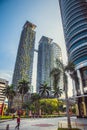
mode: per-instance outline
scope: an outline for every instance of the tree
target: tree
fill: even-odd
[[[53,87],[54,91],[53,89],[54,97],[56,97],[58,101],[58,109],[59,107],[59,102],[58,98],[60,97],[62,93],[62,89],[60,89],[59,84],[58,86],[60,79],[61,71],[58,67],[60,66],[57,66],[57,68],[53,68],[53,69],[50,74],[51,75],[53,76]],[[58,111],[59,113],[59,108]]]
[[[40,107],[39,103],[40,95],[36,93],[32,93],[34,94],[31,94],[31,103],[34,104],[36,112],[39,112],[39,107]]]
[[[74,64],[71,62],[69,62],[65,67],[63,64],[60,60],[57,59],[56,61],[58,65],[59,65],[61,69],[61,73],[63,74],[63,79],[64,87],[66,102],[66,108],[67,116],[68,128],[71,128],[71,124],[69,112],[69,105],[68,92],[67,94],[68,90],[68,77],[66,72],[70,73],[68,72],[73,73],[75,69],[75,68]]]
[[[40,97],[45,97],[43,98],[48,97],[49,97],[50,88],[46,82],[45,81],[43,85],[42,83],[39,89],[39,94],[42,96]]]
[[[60,87],[58,87],[54,89],[53,94],[54,92],[54,97],[59,98],[63,92],[62,88],[61,90]]]
[[[24,79],[23,79],[19,81],[18,90],[19,94],[20,93],[22,97],[22,105],[23,107],[23,102],[24,96],[30,89],[30,85],[28,81]]]
[[[77,73],[75,69],[75,65],[71,62],[67,62],[69,63],[65,66],[65,72],[66,70],[72,79],[72,81],[73,79],[75,83],[75,87],[76,89],[77,95],[79,95],[79,91],[78,93],[79,87],[79,79],[77,75]]]
[[[58,86],[58,83],[60,79],[60,74],[61,72],[59,68],[53,68],[53,69],[50,74],[51,75],[53,76],[53,84],[54,90],[56,90]]]
[[[8,109],[10,110],[14,96],[16,95],[16,93],[13,89],[13,85],[9,85],[2,91],[4,95],[8,98]]]

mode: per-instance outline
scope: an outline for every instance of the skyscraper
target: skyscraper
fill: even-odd
[[[50,48],[51,50],[50,46],[52,41],[53,40],[47,37],[43,36],[42,37],[39,42],[38,52],[38,56],[37,71],[37,92],[39,92],[40,83],[41,84],[45,83],[44,82],[48,83],[49,87],[50,85],[50,77],[49,79],[50,69],[51,69],[50,66],[51,61],[50,58],[51,60],[50,53]]]
[[[50,77],[50,73],[54,67],[57,67],[56,60],[57,59],[59,58],[60,60],[62,57],[61,50],[60,48],[56,43],[52,42],[52,39],[44,36],[42,36],[42,38],[40,40],[38,50],[38,57],[37,72],[37,92],[39,92],[40,83],[41,84],[43,84],[45,82],[49,84],[47,85],[51,87],[51,90],[53,90],[53,80],[51,76]],[[61,81],[60,79],[60,83],[61,85]]]
[[[50,52],[51,56],[51,62],[50,67],[51,65],[51,70],[52,72],[53,68],[59,68],[58,63],[57,65],[56,60],[59,59],[62,63],[62,52],[60,46],[56,43],[53,42],[51,45],[51,54]],[[63,78],[61,74],[60,80],[58,85],[62,90],[63,88]],[[51,75],[51,88],[53,91],[53,77]]]
[[[16,59],[15,67],[14,71],[12,84],[13,84],[15,88],[14,88],[16,91],[18,84],[19,80],[23,79],[23,78],[27,80],[31,83],[32,82],[32,78],[33,62],[34,53],[35,41],[35,36],[36,32],[34,30],[36,27],[37,26],[27,21],[24,25],[23,27],[23,31],[22,31],[19,45]]]
[[[83,95],[84,98],[80,97],[79,99],[78,97],[78,104],[80,101],[79,108],[79,115],[83,114],[82,113],[82,111],[84,111],[84,115],[87,116],[87,96],[84,95],[87,95],[87,0],[59,0],[60,7],[62,20],[64,32],[66,45],[67,49],[68,57],[69,61],[70,61],[74,62],[75,66],[75,68],[77,71],[77,72],[79,79],[80,85],[77,91],[77,94],[82,95]],[[86,106],[84,107],[80,108],[82,107],[80,106]],[[81,109],[85,108],[84,109],[84,110]],[[84,103],[85,100],[85,105]]]

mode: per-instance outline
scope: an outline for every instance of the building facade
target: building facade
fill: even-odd
[[[82,116],[83,113],[86,117],[87,115],[87,0],[59,0],[60,7],[62,20],[64,32],[66,45],[67,49],[68,57],[69,61],[71,61],[75,64],[75,68],[77,72],[79,80],[80,85],[79,86],[77,92],[76,90],[76,94],[78,97],[77,99],[79,108],[78,111],[78,115],[81,116]]]
[[[8,86],[8,81],[4,79],[0,78],[0,116],[2,113],[2,111],[5,99],[6,98],[5,95],[4,96],[2,91]]]
[[[15,67],[13,75],[13,79],[12,84],[14,85],[14,89],[17,90],[18,83],[21,79],[25,79],[29,81],[31,85],[32,81],[32,77],[33,63],[34,54],[35,40],[35,36],[36,32],[34,30],[36,27],[37,26],[27,21],[23,27],[23,31],[22,31],[19,45],[16,59]]]
[[[57,43],[52,42],[52,39],[44,36],[42,36],[42,38],[40,40],[38,50],[38,57],[37,72],[37,92],[39,92],[40,83],[41,84],[43,84],[45,82],[49,84],[47,85],[51,87],[51,90],[53,90],[53,79],[51,75],[50,77],[50,72],[51,72],[53,68],[57,68],[58,67],[56,63],[56,59],[61,59],[62,57],[61,50]],[[60,87],[63,82],[62,81],[62,77],[60,81]]]
[[[40,85],[44,83],[44,82],[48,83],[48,86],[50,86],[50,78],[49,77],[51,69],[50,67],[51,59],[50,53],[51,47],[50,46],[52,41],[53,40],[47,37],[43,36],[42,37],[39,42],[38,52],[38,56],[37,71],[37,86],[36,91],[39,92],[39,89]]]
[[[51,45],[51,62],[50,67],[51,65],[51,70],[52,72],[53,68],[59,68],[58,63],[57,65],[56,60],[59,59],[62,63],[62,52],[60,46],[56,43],[53,42]],[[58,86],[62,89],[63,89],[63,78],[61,74],[60,79]],[[53,77],[51,75],[51,88],[53,91]]]

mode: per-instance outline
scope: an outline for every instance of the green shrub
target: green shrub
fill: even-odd
[[[12,116],[1,116],[0,119],[12,119]]]

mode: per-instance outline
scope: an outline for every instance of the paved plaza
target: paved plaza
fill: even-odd
[[[61,117],[57,118],[41,118],[27,119],[21,119],[21,121],[20,130],[57,130],[58,126],[59,125],[60,125],[62,121],[64,127],[64,125],[66,125],[67,118],[65,117]],[[76,125],[72,127],[82,128],[80,129],[82,130],[87,130],[87,119],[77,119],[76,117],[72,117],[71,120],[73,125]],[[6,125],[9,124],[10,128],[9,130],[15,130],[16,123],[16,119],[12,120],[8,121],[10,120],[0,123],[0,130],[6,130]],[[82,125],[84,124],[85,126]]]

